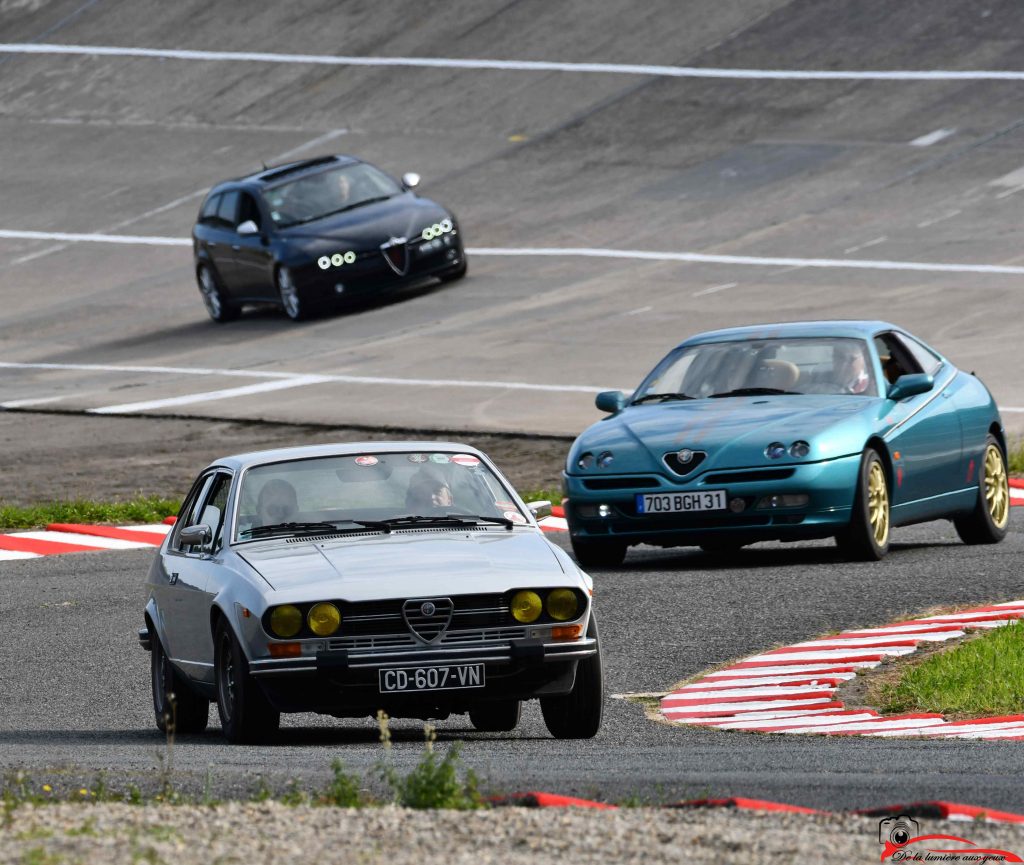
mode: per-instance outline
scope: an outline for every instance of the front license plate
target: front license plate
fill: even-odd
[[[687,512],[724,510],[727,506],[725,490],[707,490],[696,492],[687,492],[660,494],[636,494],[636,505],[637,513],[641,515]]]
[[[384,693],[430,691],[472,688],[482,688],[485,684],[485,674],[484,663],[440,666],[393,668],[379,671],[379,692]]]

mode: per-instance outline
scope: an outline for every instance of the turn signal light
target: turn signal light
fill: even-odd
[[[582,630],[582,625],[577,624],[568,626],[557,626],[552,628],[552,639],[555,641],[572,641],[580,638]]]
[[[291,642],[289,643],[270,643],[268,646],[271,657],[296,657],[301,655],[301,643]]]

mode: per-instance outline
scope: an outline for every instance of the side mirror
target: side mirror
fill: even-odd
[[[403,173],[402,180],[403,185],[408,191],[418,186],[421,182],[421,178],[419,174],[412,172]]]
[[[622,410],[626,404],[626,395],[621,391],[607,391],[596,394],[595,404],[598,409],[605,412],[616,413]]]
[[[532,513],[535,519],[539,520],[545,517],[551,516],[551,511],[552,503],[547,500],[539,500],[541,501],[528,502],[527,506]]]
[[[197,524],[182,529],[179,535],[179,540],[182,545],[195,546],[204,546],[209,544],[212,538],[212,530],[209,525],[201,524]]]
[[[894,401],[899,401],[909,397],[925,393],[933,389],[934,385],[934,379],[932,375],[921,373],[902,375],[888,388],[887,398]]]
[[[237,226],[237,233],[241,236],[252,236],[259,233],[259,228],[253,220],[246,220]]]

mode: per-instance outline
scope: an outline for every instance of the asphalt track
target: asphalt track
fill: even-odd
[[[1024,549],[1024,535],[1017,512],[1007,541],[994,548],[962,546],[946,524],[899,530],[889,558],[881,564],[843,564],[829,545],[761,545],[733,560],[719,561],[694,551],[633,553],[624,569],[595,572],[597,606],[605,649],[607,687],[611,693],[664,691],[679,680],[744,654],[843,628],[883,624],[938,604],[965,604],[1020,597],[1019,561]],[[611,800],[635,797],[651,801],[735,794],[825,808],[850,808],[924,799],[942,799],[1019,812],[1024,810],[1024,751],[1020,743],[768,736],[672,726],[648,721],[638,705],[611,699],[602,732],[593,741],[557,742],[547,735],[535,703],[527,705],[520,728],[509,736],[475,734],[461,715],[439,724],[441,744],[462,739],[464,760],[493,788],[544,789]],[[0,766],[44,769],[61,784],[105,771],[108,783],[156,784],[166,747],[151,718],[148,657],[134,642],[143,603],[142,580],[152,554],[144,551],[71,555],[4,563],[0,578],[0,616],[5,628],[0,650]],[[293,777],[308,787],[325,784],[331,760],[339,756],[351,769],[370,772],[380,756],[374,723],[302,715],[289,718],[279,745],[254,748],[225,745],[214,721],[206,735],[177,739],[172,760],[185,786],[201,789],[209,770],[217,790],[251,795],[261,774],[279,790]],[[401,721],[394,751],[399,766],[411,766],[421,753],[419,722]]]
[[[298,326],[273,313],[257,313],[223,328],[205,321],[185,247],[0,237],[0,363],[0,403],[310,422],[573,434],[594,418],[593,390],[634,384],[668,347],[696,330],[760,321],[845,317],[889,318],[918,333],[992,386],[1013,431],[1024,425],[1018,344],[1022,283],[1020,275],[751,263],[777,258],[1020,266],[1021,136],[1020,81],[711,79],[594,72],[310,65],[107,56],[0,54],[0,152],[4,169],[0,231],[186,237],[202,193],[212,182],[278,159],[341,149],[364,155],[393,172],[420,171],[426,192],[456,209],[472,248],[639,250],[718,257],[702,261],[523,255],[472,256],[466,281]],[[156,7],[119,0],[9,0],[0,6],[0,41],[336,55],[512,59],[792,70],[1020,70],[1023,27],[1015,4],[869,0],[654,3],[510,2],[283,4],[237,19],[236,7],[187,2]],[[827,547],[760,547],[727,565],[693,554],[654,553],[597,577],[611,691],[653,692],[732,657],[840,628],[871,626],[940,603],[976,603],[1019,598],[1022,539],[1017,514],[1010,538],[997,548],[962,548],[945,524],[900,531],[890,560],[878,565],[846,565]],[[465,756],[487,780],[589,795],[748,795],[832,808],[918,798],[942,798],[1022,811],[1018,743],[795,740],[671,728],[647,722],[637,707],[616,701],[598,740],[570,745],[551,742],[532,709],[516,738],[478,737],[449,721],[442,737],[467,739]],[[0,763],[153,774],[164,748],[149,719],[147,659],[134,644],[147,553],[116,553],[5,563],[0,574]],[[367,767],[378,755],[371,726],[301,726],[274,749],[226,748],[214,733],[175,745],[175,766],[243,786],[257,773],[324,777],[332,756]],[[413,724],[398,759],[417,756]]]

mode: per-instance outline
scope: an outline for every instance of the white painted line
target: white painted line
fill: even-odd
[[[172,525],[160,523],[160,524],[139,525],[119,526],[121,530],[151,533],[167,534],[173,529]]]
[[[511,247],[472,247],[465,250],[470,255],[484,257],[573,257],[628,260],[663,261],[765,267],[883,270],[946,273],[965,273],[1024,276],[1024,266],[856,259],[800,258],[710,254],[688,252],[674,252],[643,250],[622,250],[601,248]],[[127,245],[192,246],[191,239],[160,236],[145,236],[51,232],[0,229],[0,239],[50,239],[77,242],[110,243]]]
[[[87,55],[192,60],[340,66],[403,67],[512,71],[559,72],[622,74],[685,78],[799,80],[956,81],[970,80],[1023,81],[1024,72],[1009,70],[772,70],[627,64],[451,58],[351,56],[219,51],[41,43],[0,43],[0,53],[17,54]]]
[[[737,722],[737,717],[746,720],[761,720],[782,718],[795,719],[802,724],[805,717],[823,715],[835,715],[844,710],[835,708],[804,710],[786,712],[782,711],[748,712],[738,716],[728,716],[708,717],[692,719],[689,723],[710,726],[717,726]]]
[[[918,147],[926,147],[937,143],[955,134],[956,128],[939,129],[921,136],[909,142],[910,145]]]
[[[1015,194],[1023,190],[1024,190],[1024,185],[1020,185],[1004,191],[999,193],[994,197],[997,199],[1003,199]]]
[[[947,639],[965,636],[962,630],[933,632],[921,631],[910,634],[901,634],[897,632],[882,633],[875,636],[851,637],[843,635],[818,641],[810,641],[792,644],[796,647],[842,648],[857,646],[878,646],[879,644],[910,640],[933,641],[943,641]]]
[[[1024,407],[1004,407],[1000,406],[1000,411],[1008,413],[1024,413]]]
[[[63,400],[66,396],[53,396],[47,397],[7,401],[0,404],[0,408],[9,409],[20,408],[51,403]]]
[[[838,726],[845,723],[857,723],[872,720],[881,720],[880,716],[875,715],[869,712],[840,716],[826,716],[815,718],[803,717],[797,714],[791,717],[781,717],[776,719],[762,720],[735,720],[717,725],[721,729],[729,729],[740,730],[745,729],[778,728],[799,725],[803,727],[826,726]]]
[[[153,550],[153,545],[145,542],[135,542],[74,533],[51,531],[30,531],[28,532],[18,532],[14,537],[44,541],[49,541],[93,547],[100,549],[123,550],[148,548]]]
[[[848,732],[863,732],[872,731],[913,729],[945,724],[948,723],[942,718],[929,719],[909,719],[889,720],[884,717],[878,717],[873,720],[844,724],[824,725],[817,727],[810,724],[795,728],[779,731],[785,734]]]
[[[887,240],[887,236],[881,236],[865,242],[861,244],[844,249],[844,254],[848,254],[883,243]]]
[[[661,711],[667,716],[676,717],[714,712],[721,714],[741,714],[747,711],[753,711],[790,708],[797,709],[806,705],[814,705],[829,701],[827,693],[821,697],[793,700],[758,700],[746,702],[724,703],[710,703],[698,705],[689,705],[677,708],[669,707],[663,707]]]
[[[832,675],[826,672],[829,668],[840,667],[863,668],[870,668],[878,665],[879,661],[861,661],[849,663],[838,662],[826,664],[786,665],[746,668],[730,667],[707,674],[706,679],[716,679],[729,676],[761,676],[786,675],[800,673],[808,675],[816,674],[825,677]]]
[[[842,664],[844,658],[854,658],[877,655],[902,655],[914,652],[914,646],[884,646],[859,649],[853,648],[816,651],[771,653],[752,656],[744,660],[752,662],[763,661],[778,661],[789,659],[796,661],[827,661]]]
[[[695,297],[699,297],[736,287],[739,283],[732,282],[728,283],[717,285],[695,292],[692,296]]]
[[[804,685],[799,686],[771,685],[761,687],[723,688],[699,691],[686,691],[676,692],[664,698],[662,705],[671,706],[696,705],[691,701],[712,701],[728,697],[760,697],[777,698],[800,694],[814,696],[831,694],[836,687],[830,684]]]
[[[951,218],[961,213],[963,211],[959,209],[955,209],[940,216],[919,222],[917,227],[921,228],[928,227]]]
[[[695,683],[683,686],[667,696],[688,694],[691,690],[712,689],[720,693],[734,688],[751,687],[757,687],[767,685],[781,685],[794,682],[809,682],[814,683],[819,680],[848,680],[856,677],[856,673],[842,673],[821,674],[817,676],[809,675],[794,675],[772,676],[753,678],[719,679],[704,678]]]
[[[90,414],[122,414],[208,402],[311,385],[320,384],[331,381],[327,376],[307,375],[284,380],[277,380],[232,388],[154,400],[106,406],[87,410]]]
[[[40,554],[28,552],[0,550],[0,561],[35,558],[40,557]]]

